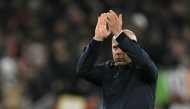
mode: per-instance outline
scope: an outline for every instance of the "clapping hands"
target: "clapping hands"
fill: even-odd
[[[110,33],[110,30],[107,30],[106,25],[106,21],[107,17],[106,13],[102,13],[104,14],[100,14],[102,15],[98,17],[98,20],[95,31],[95,35],[94,39],[99,41],[103,41],[103,39],[108,37]]]
[[[106,14],[107,18],[106,21],[111,32],[115,37],[117,35],[121,32],[122,28],[122,17],[121,13],[118,17],[117,15],[114,11],[110,10],[111,11]]]
[[[95,31],[95,35],[94,39],[98,41],[102,41],[110,35],[111,32],[114,36],[115,36],[119,34],[121,32],[122,28],[122,17],[121,13],[118,17],[117,15],[114,11],[110,10],[110,12],[101,14],[102,15],[98,17],[98,20]],[[106,26],[108,25],[108,30]]]

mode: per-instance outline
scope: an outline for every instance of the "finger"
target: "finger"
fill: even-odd
[[[96,27],[98,27],[98,26],[100,23],[100,17],[99,15]]]
[[[105,18],[104,14],[101,14],[101,24],[104,25],[104,22]]]
[[[101,24],[104,24],[104,14],[101,14]]]
[[[98,26],[101,22],[101,17],[99,15],[98,20]]]
[[[119,20],[119,17],[114,13],[116,12],[110,11],[112,12],[108,13],[109,19],[111,19],[112,22]]]
[[[110,14],[112,13],[107,13],[107,17],[110,22],[113,22],[114,20],[114,16],[112,15]]]
[[[110,10],[110,13],[116,17],[118,17],[116,13],[112,10]]]
[[[102,22],[102,14],[100,15],[99,24],[103,23]]]
[[[111,25],[111,21],[110,20],[109,21],[107,17],[106,19],[106,23],[109,25],[107,26]]]
[[[120,22],[122,23],[122,14],[120,14],[119,17]]]
[[[103,25],[106,25],[106,17],[107,19],[105,12],[103,15]]]

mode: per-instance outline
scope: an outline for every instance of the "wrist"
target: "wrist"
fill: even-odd
[[[103,41],[103,38],[101,38],[96,36],[95,35],[93,39],[97,41]]]
[[[123,31],[122,30],[116,35],[114,35],[114,39],[116,39]]]
[[[123,30],[119,30],[114,33],[113,34],[114,36],[118,36],[122,31]]]

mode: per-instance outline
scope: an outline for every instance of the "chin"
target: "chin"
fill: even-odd
[[[117,67],[119,65],[126,65],[128,63],[122,62],[116,62]]]

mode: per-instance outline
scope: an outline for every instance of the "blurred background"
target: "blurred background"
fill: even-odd
[[[117,14],[123,14],[123,27],[132,31],[136,34],[139,45],[148,53],[159,69],[159,75],[156,96],[156,104],[155,109],[190,109],[190,35],[190,0],[0,0],[0,109],[102,109],[101,90],[100,88],[85,81],[76,74],[76,66],[79,58],[82,53],[84,47],[89,43],[93,36],[98,17],[102,12],[107,12],[112,8]],[[104,41],[101,52],[96,64],[112,59],[111,48],[111,42],[112,34]]]

